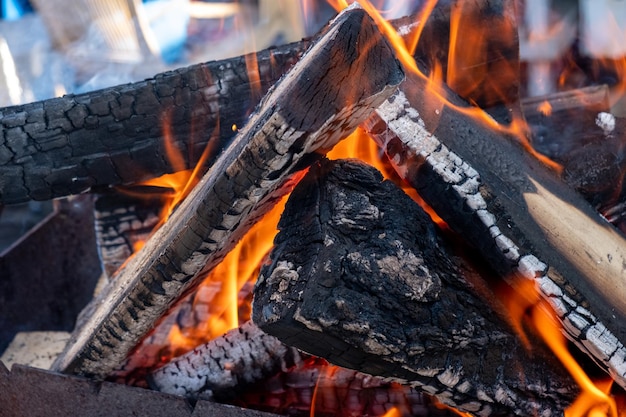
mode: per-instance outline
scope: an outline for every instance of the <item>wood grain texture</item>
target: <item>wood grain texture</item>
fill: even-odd
[[[252,318],[264,331],[301,350],[325,358],[334,364],[374,375],[395,378],[437,397],[445,404],[476,415],[557,415],[574,399],[579,388],[556,361],[539,348],[529,355],[503,317],[501,306],[495,309],[494,296],[475,270],[455,254],[425,212],[398,188],[369,166],[352,162],[333,161],[314,167],[293,191],[280,223],[270,263],[262,269],[255,292]]]
[[[269,209],[277,199],[289,190],[288,182],[295,173],[357,127],[378,105],[393,93],[405,76],[389,45],[366,12],[355,6],[341,13],[322,34],[310,50],[266,97],[247,125],[167,222],[119,272],[113,282],[93,304],[95,310],[81,328],[76,329],[66,351],[56,362],[55,370],[104,378],[120,366],[129,352],[173,303],[179,297],[199,283],[196,278],[202,270],[210,269],[219,262],[256,220]]]

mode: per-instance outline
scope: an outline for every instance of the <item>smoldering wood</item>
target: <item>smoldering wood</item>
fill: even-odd
[[[263,214],[290,188],[288,182],[294,174],[349,133],[395,90],[405,76],[389,44],[366,13],[356,5],[341,13],[320,36],[312,48],[269,93],[246,126],[169,219],[116,275],[113,281],[92,304],[93,311],[84,323],[75,330],[66,350],[57,360],[53,369],[102,379],[120,366],[129,352],[176,300],[199,283],[197,278],[203,270],[210,270],[223,258],[250,226]]]
[[[406,179],[452,228],[465,236],[503,277],[521,276],[534,281],[545,299],[553,306],[568,338],[593,359],[622,386],[626,388],[626,350],[623,345],[626,335],[622,324],[626,314],[625,273],[622,266],[626,260],[626,243],[622,235],[597,213],[584,199],[561,180],[557,172],[550,170],[524,148],[519,140],[494,128],[490,128],[462,112],[468,106],[448,90],[445,94],[452,104],[447,105],[442,97],[426,92],[424,80],[412,75],[403,84],[397,94],[384,103],[365,124],[366,128],[384,150],[402,178]]]
[[[135,251],[138,245],[147,240],[158,223],[163,206],[163,199],[156,196],[148,194],[140,198],[121,192],[109,192],[96,195],[94,206],[94,224],[98,248],[103,270],[108,278],[112,276]],[[160,190],[165,194],[166,190]]]
[[[205,148],[209,147],[208,165],[214,162],[219,152],[227,146],[235,135],[233,127],[241,128],[268,89],[285,74],[311,45],[311,40],[306,40],[260,51],[255,54],[199,64],[159,74],[145,81],[117,86],[83,94],[73,95],[0,109],[0,178],[0,204],[12,204],[29,200],[45,200],[86,191],[93,187],[135,183],[178,170],[167,157],[164,144],[166,138],[181,150],[186,168],[192,168]],[[475,83],[486,88],[463,92],[470,101],[501,109],[517,101],[517,80],[507,78],[504,99],[500,101],[477,91],[491,91],[483,76],[491,70],[503,74],[502,67],[511,65],[514,69],[519,61],[516,31],[509,37],[502,36],[503,27],[514,18],[507,13],[502,13],[503,1],[473,0],[463,2],[464,12],[479,16],[487,31],[488,42],[480,55],[482,62],[471,62],[471,69],[464,74],[477,74]],[[422,39],[415,54],[431,68],[436,64],[446,69],[448,55],[450,10],[459,0],[438,4],[424,27]],[[391,22],[403,36],[410,38],[418,26],[417,14]],[[251,59],[256,61],[258,73],[245,63]]]
[[[0,204],[10,204],[30,200],[44,200],[85,191],[94,186],[133,183],[175,171],[167,157],[164,144],[167,129],[169,138],[182,153],[187,168],[193,167],[206,147],[211,146],[211,162],[234,137],[233,126],[242,126],[262,96],[302,55],[311,43],[310,39],[301,42],[257,52],[258,82],[250,81],[245,56],[195,65],[160,74],[144,81],[2,109],[0,113],[0,126],[2,133],[0,145],[0,175],[5,179],[0,190]]]
[[[326,358],[331,363],[370,374],[398,379],[436,397],[445,404],[476,415],[558,415],[576,396],[578,388],[556,360],[538,350],[530,356],[496,307],[494,296],[475,270],[452,251],[424,211],[390,181],[384,181],[375,169],[361,163],[338,161],[315,165],[292,192],[280,222],[270,263],[262,269],[257,283],[253,305],[253,320],[262,330],[303,351]]]
[[[303,360],[296,350],[283,344],[277,339],[267,335],[249,321],[238,328],[228,332],[222,337],[215,339],[172,361],[164,367],[157,370],[149,376],[149,384],[155,390],[192,398],[201,395],[210,398],[228,395],[230,391],[243,388],[299,364]]]
[[[382,379],[351,370],[328,365],[322,360],[301,353],[262,331],[250,321],[169,362],[161,368],[154,370],[148,378],[153,389],[163,392],[193,398],[211,398],[220,402],[244,404],[258,408],[291,415],[309,415],[313,406],[316,415],[381,415],[392,407],[397,407],[400,414],[413,416],[428,415],[446,416],[447,412],[437,409],[427,396],[407,386],[398,386]]]

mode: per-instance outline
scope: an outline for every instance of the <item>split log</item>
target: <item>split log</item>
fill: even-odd
[[[11,204],[31,200],[45,200],[86,191],[92,187],[134,183],[176,171],[167,157],[164,142],[165,138],[182,152],[187,169],[194,167],[204,149],[211,148],[207,164],[211,164],[234,137],[233,127],[243,126],[263,95],[294,65],[311,44],[311,39],[261,51],[255,54],[200,64],[160,74],[141,82],[111,87],[97,91],[0,109],[0,186],[0,204]],[[517,36],[512,23],[513,17],[501,13],[503,1],[486,0],[453,1],[437,5],[424,27],[420,44],[415,54],[431,68],[447,66],[450,32],[450,11],[454,4],[463,3],[464,12],[477,16],[488,32],[480,54],[475,54],[483,61],[466,63],[472,68],[464,74],[478,74],[472,85],[492,85],[485,76],[492,70],[502,74],[504,65],[515,69],[519,61]],[[409,39],[420,25],[418,14],[392,22],[399,32]],[[461,92],[469,101],[500,108],[502,103],[483,93],[491,88]],[[518,97],[517,79],[503,79],[506,104],[515,103]],[[509,36],[503,36],[503,27],[509,27]]]
[[[223,336],[205,344],[157,369],[149,377],[151,389],[193,399],[210,398],[219,402],[231,403],[282,414],[310,416],[313,409],[315,415],[382,415],[394,406],[402,416],[447,416],[453,414],[437,408],[429,397],[407,386],[402,386],[352,370],[329,365],[322,360],[300,354],[296,349],[288,347],[275,338],[263,332],[250,321],[228,332]]]
[[[578,194],[559,179],[558,175],[529,153],[520,141],[493,123],[491,127],[467,114],[468,105],[443,86],[440,96],[427,91],[425,80],[411,73],[396,95],[383,104],[365,124],[366,128],[384,150],[402,178],[406,179],[449,225],[471,242],[503,277],[521,276],[534,281],[542,294],[554,307],[563,325],[566,335],[613,377],[621,387],[626,387],[626,329],[623,325],[626,315],[626,271],[626,240]]]
[[[301,350],[325,358],[334,364],[374,375],[398,379],[435,396],[445,404],[478,415],[558,415],[574,398],[579,389],[556,360],[538,349],[530,355],[502,317],[494,296],[475,270],[451,251],[426,213],[391,182],[385,181],[375,169],[361,164],[340,161],[314,166],[293,191],[280,222],[270,264],[262,269],[255,291],[252,320],[264,331]]]
[[[356,5],[341,13],[324,31],[311,49],[269,93],[243,130],[169,219],[118,273],[112,285],[108,286],[92,304],[94,310],[86,321],[76,329],[64,354],[60,355],[53,368],[68,373],[104,378],[120,366],[129,352],[178,298],[198,284],[199,273],[214,267],[244,234],[248,227],[270,208],[275,201],[289,189],[288,181],[300,170],[353,130],[384,100],[394,92],[404,75],[391,47],[368,15]]]

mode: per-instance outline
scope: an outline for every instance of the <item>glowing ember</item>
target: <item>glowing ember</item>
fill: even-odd
[[[544,101],[540,103],[537,109],[539,112],[545,116],[550,116],[552,113],[552,108],[551,104],[547,101]]]

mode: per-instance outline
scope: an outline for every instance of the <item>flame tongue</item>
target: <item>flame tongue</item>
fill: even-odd
[[[608,395],[613,380],[601,381],[596,385],[587,375],[570,352],[555,312],[549,303],[542,298],[534,282],[519,277],[514,283],[514,288],[504,289],[500,292],[500,298],[508,312],[511,323],[528,349],[531,349],[530,338],[525,329],[525,324],[533,330],[550,349],[561,362],[581,388],[581,393],[574,403],[565,412],[565,417],[602,416],[618,417],[616,400]]]

